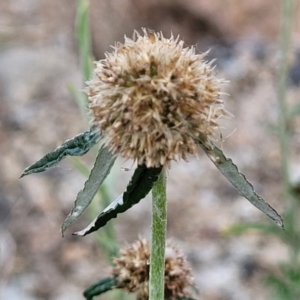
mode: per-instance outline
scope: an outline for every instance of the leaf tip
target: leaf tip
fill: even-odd
[[[76,232],[73,232],[72,235],[79,236],[85,236],[86,234],[84,232],[80,231]]]
[[[280,215],[279,218],[276,220],[274,220],[276,224],[280,227],[281,227],[282,230],[285,230],[284,225],[284,224],[283,220]]]
[[[63,225],[65,224],[62,224],[60,228],[60,233],[61,231],[62,238],[64,238],[64,235],[67,228]]]
[[[26,167],[28,168],[25,168],[19,178],[20,179],[24,177],[25,176],[30,174],[30,167]]]

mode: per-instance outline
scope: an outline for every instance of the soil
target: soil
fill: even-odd
[[[0,2],[0,126],[0,299],[51,300],[83,299],[82,292],[88,285],[109,274],[109,266],[95,234],[82,238],[71,236],[72,232],[84,228],[91,220],[91,213],[85,215],[61,238],[59,228],[71,208],[77,193],[83,186],[85,178],[68,159],[46,172],[18,179],[23,169],[65,141],[89,128],[68,88],[72,86],[79,90],[83,88],[74,29],[77,1],[41,0],[5,0]],[[122,41],[124,34],[131,36],[134,29],[145,27],[164,32],[165,36],[180,34],[187,45],[196,45],[199,52],[211,49],[207,59],[217,58],[217,75],[231,81],[223,90],[231,96],[224,96],[225,107],[236,116],[227,122],[219,145],[254,185],[257,191],[281,214],[289,204],[282,198],[283,184],[281,169],[279,143],[274,129],[280,117],[277,93],[278,89],[280,6],[272,0],[233,1],[229,0],[147,1],[124,0],[98,1],[90,2],[93,48],[95,59],[101,59],[115,41]],[[173,163],[168,175],[168,237],[183,250],[191,264],[199,293],[196,298],[202,300],[264,300],[270,296],[270,290],[264,283],[265,276],[278,269],[278,265],[289,257],[287,247],[278,239],[252,230],[239,235],[227,234],[231,226],[248,222],[271,223],[269,219],[238,194],[201,151],[198,158],[190,158],[189,162]],[[150,198],[146,199],[113,221],[118,241],[122,245],[132,242],[140,236],[150,237],[151,209]],[[288,102],[290,107],[299,101],[300,71],[300,6],[298,2],[295,6],[295,21],[293,25],[288,78]],[[107,185],[112,199],[123,192],[133,171],[122,171],[123,166],[132,169],[132,164],[120,159],[114,169]],[[300,179],[299,140],[299,116],[288,124],[292,136],[290,157],[292,179],[296,182]],[[94,156],[90,153],[81,159],[91,168]]]

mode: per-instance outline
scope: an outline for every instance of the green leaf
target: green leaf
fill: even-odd
[[[249,183],[244,175],[240,173],[236,165],[232,161],[231,159],[226,158],[222,151],[215,146],[211,147],[206,146],[201,142],[200,145],[210,159],[224,176],[229,180],[234,187],[238,190],[240,194],[248,200],[256,207],[272,219],[278,225],[284,229],[283,221],[280,215],[262,198],[256,194],[252,185]]]
[[[228,235],[239,235],[249,231],[253,231],[253,230],[261,232],[265,234],[275,235],[276,236],[281,237],[285,237],[285,231],[283,231],[277,226],[273,225],[273,223],[268,224],[258,223],[241,223],[243,224],[239,224],[233,225],[223,230],[222,231],[223,234]]]
[[[88,300],[92,300],[94,296],[97,296],[102,294],[117,287],[118,285],[118,281],[113,277],[108,277],[97,282],[85,290],[83,294],[86,299]]]
[[[109,221],[113,218],[116,218],[119,213],[123,213],[136,204],[147,195],[152,188],[162,170],[162,167],[156,168],[148,168],[144,165],[139,165],[135,171],[131,180],[125,192],[121,195],[100,213],[100,215],[87,227],[83,231],[75,232],[74,235],[84,236],[88,234],[97,230],[105,225]]]
[[[24,170],[20,177],[21,178],[27,175],[34,173],[42,172],[49,168],[55,166],[59,162],[66,156],[81,156],[88,152],[100,139],[100,132],[93,126],[90,130],[78,135],[73,138],[66,141],[60,146],[53,151],[47,154],[42,158],[35,163],[28,167]]]
[[[84,187],[78,194],[73,207],[66,219],[62,224],[61,229],[62,235],[64,235],[65,230],[70,226],[84,213],[86,209],[90,204],[97,192],[100,186],[109,174],[112,167],[116,159],[116,156],[112,155],[107,147],[100,147],[94,166],[87,181],[85,183]]]

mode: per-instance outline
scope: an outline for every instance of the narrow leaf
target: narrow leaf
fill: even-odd
[[[88,234],[97,230],[105,225],[109,221],[113,218],[116,218],[119,213],[123,213],[137,203],[147,195],[152,188],[162,170],[162,167],[156,168],[148,168],[144,165],[139,165],[135,171],[131,180],[125,192],[121,195],[100,213],[100,215],[87,227],[83,231],[75,232],[74,235],[84,236]]]
[[[240,173],[236,165],[232,161],[231,159],[226,158],[221,150],[214,146],[210,148],[200,143],[200,145],[210,159],[224,176],[228,179],[231,183],[239,192],[243,196],[248,200],[256,207],[268,216],[275,221],[276,224],[283,228],[284,228],[283,221],[280,215],[262,198],[256,194],[252,185],[249,183],[244,175]]]
[[[81,156],[88,152],[100,139],[100,133],[94,126],[90,130],[78,135],[73,138],[66,141],[60,146],[53,151],[47,154],[42,158],[32,165],[26,168],[23,172],[20,178],[30,174],[35,173],[42,172],[49,168],[55,166],[59,162],[66,156]]]
[[[246,232],[253,231],[253,230],[267,234],[278,236],[282,236],[282,233],[285,237],[285,232],[281,230],[278,226],[274,226],[273,223],[264,224],[255,222],[256,223],[245,223],[233,225],[229,227],[222,230],[222,233],[226,235],[236,235],[243,234]]]
[[[89,79],[92,73],[91,44],[90,24],[88,9],[89,3],[85,0],[79,0],[78,5],[76,20],[76,27],[77,43],[79,47],[80,61],[85,81]]]
[[[105,278],[97,282],[85,290],[83,294],[86,299],[88,300],[92,300],[93,298],[94,297],[113,289],[114,288],[116,288],[118,284],[118,281],[113,277],[107,277],[109,278]]]
[[[65,230],[70,226],[84,213],[86,209],[90,204],[97,192],[100,186],[109,174],[112,167],[116,159],[116,156],[112,155],[107,147],[101,147],[99,151],[93,168],[88,179],[85,183],[84,187],[78,194],[73,207],[66,219],[62,224],[61,229],[62,235],[64,235]]]
[[[81,172],[81,174],[82,174],[87,178],[89,177],[90,173],[90,169],[86,166],[84,162],[83,162],[79,159],[76,157],[68,157],[69,160],[75,168]]]
[[[87,102],[88,104],[87,96],[82,92],[78,90],[73,86],[75,85],[69,85],[68,88],[69,91],[75,100],[79,108],[84,119],[88,119],[88,109]]]

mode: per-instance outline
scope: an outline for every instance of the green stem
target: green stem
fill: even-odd
[[[281,0],[281,40],[280,51],[281,57],[279,75],[279,84],[278,97],[280,109],[279,137],[281,150],[281,164],[285,187],[285,197],[290,200],[290,206],[287,211],[286,216],[287,222],[287,230],[290,236],[289,246],[290,258],[290,264],[296,275],[299,269],[298,257],[299,255],[299,241],[298,243],[299,234],[297,227],[297,220],[298,200],[295,196],[290,194],[289,161],[289,133],[287,127],[289,119],[286,99],[287,87],[288,65],[288,56],[291,40],[291,30],[293,19],[293,0]]]
[[[84,80],[89,80],[92,73],[92,61],[91,54],[92,56],[91,41],[90,25],[89,14],[89,0],[78,0],[77,6],[76,27],[77,42],[79,47],[79,52],[81,68],[83,72]]]
[[[152,191],[152,243],[151,247],[150,268],[149,293],[149,300],[164,300],[164,285],[165,263],[165,250],[166,236],[167,214],[166,186],[166,176],[163,170],[153,188]]]
[[[289,177],[289,151],[288,147],[289,141],[289,134],[287,129],[288,117],[288,113],[286,101],[287,80],[288,58],[288,52],[290,44],[291,38],[292,7],[292,0],[282,0],[281,27],[281,48],[280,46],[281,54],[279,74],[279,83],[278,96],[280,112],[279,129],[279,136],[281,152],[281,164],[285,186],[285,192],[288,192],[290,182]]]
[[[77,0],[76,28],[75,29],[77,42],[79,53],[80,65],[83,76],[83,86],[86,86],[84,81],[91,78],[93,69],[92,66],[92,62],[93,56],[92,52],[91,33],[89,13],[90,0]],[[98,242],[102,249],[104,250],[108,260],[111,264],[113,258],[116,254],[119,247],[116,238],[114,228],[114,223],[110,222],[100,233],[99,230],[96,234]],[[88,121],[89,117],[87,113],[87,106],[88,100],[86,95],[79,92],[74,88],[70,86],[70,91],[74,96],[77,101],[81,111],[87,121]],[[110,200],[109,189],[107,183],[103,183],[98,192],[97,198],[101,200],[101,204],[105,207],[110,204]],[[88,176],[90,171],[78,160],[74,160],[73,163]],[[99,201],[94,200],[90,208],[90,212],[99,210]],[[97,150],[95,146],[92,150],[96,157],[97,153]]]

